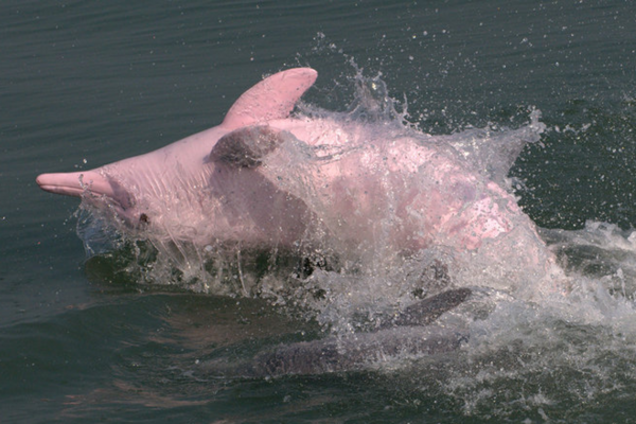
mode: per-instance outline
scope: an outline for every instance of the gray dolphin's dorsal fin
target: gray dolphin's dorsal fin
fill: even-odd
[[[408,307],[393,319],[380,327],[380,329],[395,326],[417,326],[428,325],[434,321],[444,313],[454,308],[465,301],[471,295],[472,291],[468,288],[460,288],[446,291],[429,298],[420,301]]]
[[[258,166],[262,163],[262,159],[277,148],[284,141],[286,132],[273,129],[268,126],[263,125],[259,126],[252,126],[240,128],[229,133],[220,138],[213,148],[208,159],[213,162],[223,163],[240,168],[253,168]]]
[[[254,86],[240,96],[227,113],[222,125],[230,130],[259,123],[263,123],[271,120],[287,118],[297,102],[307,89],[311,87],[317,78],[317,72],[310,68],[296,68],[277,73],[265,79]]]

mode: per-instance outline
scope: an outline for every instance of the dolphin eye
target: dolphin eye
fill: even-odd
[[[145,213],[141,213],[139,217],[139,221],[140,223],[149,224],[150,222],[149,218]]]

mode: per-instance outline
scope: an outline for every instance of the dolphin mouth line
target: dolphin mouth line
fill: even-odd
[[[90,188],[72,187],[74,186],[56,184],[48,183],[43,182],[41,178],[43,176],[39,176],[36,180],[36,182],[42,190],[46,191],[51,193],[58,194],[68,195],[76,197],[81,197],[86,191],[90,191]]]
[[[36,178],[36,182],[42,190],[52,193],[65,195],[85,199],[92,203],[99,201],[103,202],[110,208],[115,208],[118,210],[117,214],[123,217],[126,211],[134,204],[128,192],[123,189],[112,179],[91,171],[84,171],[67,174],[42,174]]]
[[[72,173],[52,173],[39,175],[36,179],[36,182],[42,190],[54,193],[77,197],[81,197],[87,194],[90,194],[96,197],[105,196],[112,199],[116,199],[117,194],[116,190],[120,187],[113,187],[113,180],[94,171],[81,171]]]

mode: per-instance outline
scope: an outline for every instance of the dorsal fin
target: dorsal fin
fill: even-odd
[[[446,291],[429,298],[420,301],[408,307],[400,314],[395,317],[389,324],[391,326],[400,326],[427,325],[433,322],[444,313],[454,308],[465,301],[473,292],[468,288],[460,288]]]
[[[265,79],[251,88],[240,96],[227,113],[222,125],[231,130],[250,125],[262,123],[273,120],[286,118],[293,109],[296,103],[307,89],[311,87],[317,78],[317,72],[310,68],[296,68],[277,73]]]

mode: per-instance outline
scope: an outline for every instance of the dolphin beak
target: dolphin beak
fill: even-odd
[[[81,197],[82,194],[88,191],[95,195],[105,195],[114,199],[115,195],[111,182],[99,173],[92,171],[84,171],[86,172],[44,174],[37,176],[36,181],[41,189],[53,193],[77,197]]]

